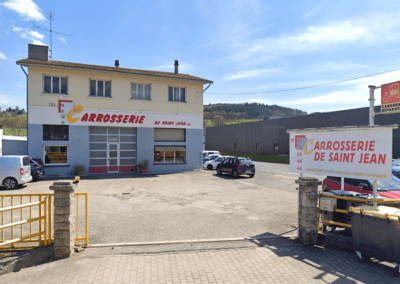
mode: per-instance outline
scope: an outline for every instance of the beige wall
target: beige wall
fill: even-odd
[[[28,70],[29,74],[28,91],[29,96],[28,101],[29,106],[58,106],[58,100],[72,100],[75,105],[81,105],[85,108],[98,109],[162,112],[176,113],[203,114],[203,84],[195,82],[147,77],[141,76],[118,74],[103,72],[85,71],[46,67],[29,66]],[[53,76],[68,77],[68,95],[55,95],[43,93],[43,75]],[[89,97],[89,79],[112,81],[111,94],[112,98],[105,98]],[[130,91],[131,83],[146,84],[151,84],[151,101],[130,100]],[[172,102],[168,102],[168,86],[186,88],[186,103]]]

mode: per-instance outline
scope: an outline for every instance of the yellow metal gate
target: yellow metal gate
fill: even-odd
[[[53,234],[53,206],[54,194],[10,194],[8,195],[0,195],[0,213],[1,223],[0,227],[1,233],[0,246],[0,250],[11,249],[26,249],[49,245],[54,241]],[[76,212],[76,222],[75,227],[76,228],[75,245],[88,245],[88,193],[75,193],[76,199],[76,206],[74,211]],[[79,203],[79,196],[85,196],[84,202]],[[82,237],[78,236],[81,231],[85,231]],[[80,215],[83,211],[85,213]]]

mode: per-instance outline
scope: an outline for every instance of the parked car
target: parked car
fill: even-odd
[[[30,162],[28,156],[13,156],[0,156],[0,180],[5,189],[9,190],[17,188],[17,186],[32,181]]]
[[[393,199],[400,199],[400,179],[393,175],[392,176],[392,182],[388,183],[379,181],[376,182],[378,186],[377,191],[380,196]],[[344,191],[351,191],[366,194],[373,194],[373,185],[371,181],[360,179],[344,178]],[[341,178],[337,177],[327,176],[323,182],[323,191],[337,190],[341,190]]]
[[[32,174],[33,181],[37,181],[40,177],[44,176],[45,172],[44,170],[43,161],[39,158],[30,158],[31,176]]]
[[[214,154],[216,155],[220,155],[220,152],[215,150],[203,150],[203,160],[206,156]]]
[[[216,159],[207,161],[203,164],[203,168],[208,168],[206,169],[211,170],[216,168],[218,164],[222,162],[228,158],[233,157],[231,156],[221,156],[217,158]]]
[[[250,159],[242,157],[230,157],[221,163],[217,165],[217,174],[220,175],[223,173],[229,173],[235,178],[239,177],[239,175],[249,175],[250,178],[253,178],[255,175],[255,165]]]
[[[211,155],[207,155],[204,159],[204,163],[205,162],[209,161],[214,160],[222,155],[216,154],[209,154]]]

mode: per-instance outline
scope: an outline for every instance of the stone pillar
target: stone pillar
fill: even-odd
[[[314,244],[317,242],[318,234],[318,185],[323,184],[318,179],[312,178],[305,178],[301,177],[295,181],[299,186],[299,197],[298,220],[299,225],[298,230],[299,239],[302,243],[307,244]]]
[[[73,186],[68,182],[54,182],[52,186],[50,186],[50,190],[54,190],[54,257],[59,258],[69,257],[73,253],[74,249],[74,229],[75,225],[74,222],[75,218],[73,217],[75,201],[74,192]]]

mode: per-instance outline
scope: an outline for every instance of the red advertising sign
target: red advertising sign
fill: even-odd
[[[390,83],[389,84],[385,84],[381,86],[381,112],[383,113],[400,112],[400,81],[396,82]]]

